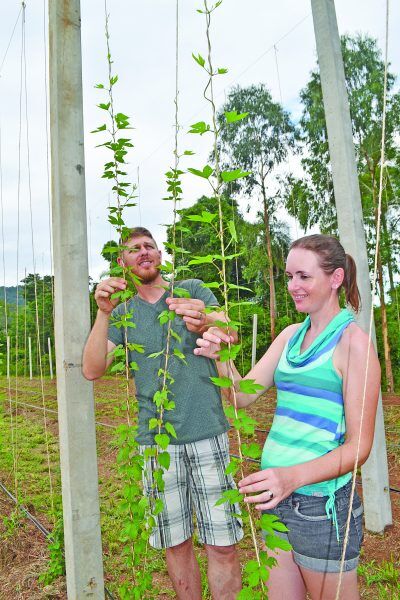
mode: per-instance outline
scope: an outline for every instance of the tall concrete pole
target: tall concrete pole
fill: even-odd
[[[55,275],[55,338],[61,469],[68,599],[104,599],[104,589],[100,527],[93,385],[82,377],[81,367],[83,347],[90,328],[85,192],[84,143],[82,105],[81,41],[80,36],[80,0],[49,1],[50,124],[51,137],[53,244]]]
[[[340,239],[345,249],[356,261],[358,274],[357,279],[362,301],[362,308],[357,321],[363,329],[368,332],[371,307],[371,288],[361,202],[352,133],[352,128],[344,72],[343,62],[335,10],[334,0],[311,0],[319,66],[328,136],[332,173]],[[362,468],[363,494],[366,528],[374,532],[382,532],[386,526],[392,523],[385,435],[381,396],[377,412],[374,444],[369,458]],[[376,345],[375,329],[373,329],[373,338]]]

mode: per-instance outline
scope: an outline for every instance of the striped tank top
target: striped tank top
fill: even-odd
[[[310,326],[309,315],[286,345],[274,374],[274,380],[277,390],[277,406],[272,426],[264,446],[261,463],[262,469],[295,465],[315,459],[333,450],[343,443],[346,429],[342,389],[342,379],[335,369],[332,360],[333,353],[345,329],[355,318],[346,308],[334,317],[324,330],[303,353],[299,353],[306,333]],[[327,513],[335,520],[334,497],[335,491],[345,485],[351,478],[351,472],[335,479],[307,485],[297,489],[297,493],[308,495],[329,496],[327,504]]]

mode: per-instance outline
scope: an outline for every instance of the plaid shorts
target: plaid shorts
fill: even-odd
[[[212,438],[179,445],[169,445],[167,449],[171,458],[169,470],[164,472],[165,490],[161,493],[152,490],[152,465],[154,468],[154,458],[149,458],[144,473],[144,491],[147,496],[155,493],[163,500],[164,509],[156,518],[157,524],[154,528],[150,538],[150,544],[155,548],[167,548],[175,546],[192,537],[194,528],[193,521],[193,507],[196,514],[198,536],[201,542],[210,545],[228,546],[237,543],[243,536],[242,523],[239,517],[240,511],[239,506],[226,503],[218,506],[214,505],[221,497],[223,492],[236,487],[232,475],[225,475],[225,470],[230,461],[228,435],[224,433]],[[142,454],[147,446],[140,446]]]

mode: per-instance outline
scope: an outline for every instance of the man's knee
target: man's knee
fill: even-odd
[[[193,546],[191,537],[183,542],[174,546],[167,548],[166,549],[166,553],[172,555],[186,554],[190,552],[192,552]]]
[[[236,545],[222,546],[217,546],[205,544],[206,553],[210,557],[221,560],[228,559],[235,557],[237,553]]]

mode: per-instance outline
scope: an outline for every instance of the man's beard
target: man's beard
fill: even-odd
[[[159,274],[160,273],[158,269],[152,269],[148,271],[146,271],[143,273],[137,273],[137,275],[140,279],[142,284],[145,285],[149,284],[153,282],[158,278]]]

